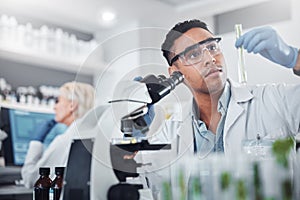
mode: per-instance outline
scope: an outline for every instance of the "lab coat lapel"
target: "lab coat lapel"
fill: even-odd
[[[229,130],[236,121],[240,116],[243,112],[244,110],[238,103],[234,101],[230,101],[228,110],[226,120],[224,127],[224,137],[226,137],[226,132],[227,134]]]
[[[247,85],[242,85],[233,81],[229,80],[231,87],[231,98],[229,103],[227,115],[224,127],[224,139],[232,127],[242,115],[245,111],[245,108],[241,104],[241,103],[249,101],[253,98],[253,96]],[[190,107],[184,106],[182,108],[182,118],[181,120],[183,124],[178,131],[177,140],[177,155],[180,156],[186,153],[194,154],[194,137],[192,123],[192,101],[187,104]]]
[[[231,97],[228,108],[226,119],[224,127],[224,137],[227,137],[227,135],[229,131],[235,123],[241,116],[245,111],[245,109],[246,108],[242,107],[241,103],[246,102],[252,99],[253,97],[252,93],[250,91],[246,85],[241,85],[230,80],[229,81],[231,85]]]

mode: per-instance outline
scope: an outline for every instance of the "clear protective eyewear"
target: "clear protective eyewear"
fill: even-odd
[[[186,66],[196,64],[200,62],[201,62],[202,59],[204,54],[205,49],[206,51],[207,49],[212,56],[218,55],[221,51],[219,44],[219,41],[222,39],[219,37],[215,38],[209,38],[205,40],[199,42],[193,45],[186,48],[185,50],[173,57],[170,63],[171,66],[173,63],[179,59],[181,60],[182,64]]]

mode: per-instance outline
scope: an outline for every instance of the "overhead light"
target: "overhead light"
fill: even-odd
[[[109,22],[114,20],[116,16],[115,13],[114,13],[110,11],[106,11],[102,13],[102,20],[106,22]]]
[[[110,9],[103,9],[99,11],[97,15],[99,25],[103,27],[109,27],[113,26],[116,22],[117,20],[116,13],[114,12]]]

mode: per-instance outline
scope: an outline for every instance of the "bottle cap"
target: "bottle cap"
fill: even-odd
[[[39,168],[39,174],[42,175],[49,175],[50,173],[50,168],[48,167],[43,167]]]
[[[55,174],[58,175],[63,175],[64,173],[64,171],[65,167],[55,167]]]

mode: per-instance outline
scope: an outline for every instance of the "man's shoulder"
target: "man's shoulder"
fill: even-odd
[[[238,101],[243,101],[252,99],[255,96],[267,96],[271,98],[273,98],[276,96],[280,97],[291,94],[297,95],[300,91],[300,83],[298,84],[275,83],[252,84],[241,84],[231,80],[229,80],[230,85],[231,95],[234,98]]]
[[[168,122],[175,121],[184,121],[187,117],[191,115],[192,111],[192,105],[193,107],[192,99],[190,100],[177,102],[171,105],[166,106],[162,106],[162,107],[164,110],[166,118]]]

